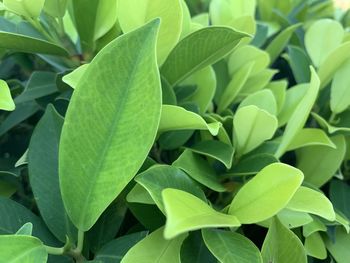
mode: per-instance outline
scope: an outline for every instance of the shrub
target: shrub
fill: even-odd
[[[0,5],[0,137],[0,262],[114,262],[131,263],[154,262],[294,263],[313,262],[349,262],[350,228],[349,224],[350,132],[350,54],[349,13],[333,8],[333,1],[295,0],[283,1],[261,0],[79,0],[1,0]]]

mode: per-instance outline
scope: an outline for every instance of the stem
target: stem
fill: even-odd
[[[60,32],[61,37],[62,36],[64,36],[65,32],[64,24],[63,19],[62,17],[59,17],[58,20]]]
[[[331,124],[334,124],[336,121],[336,115],[333,111],[330,117],[328,122]]]
[[[78,237],[77,246],[76,250],[80,252],[82,252],[83,248],[84,240],[84,231],[78,230]]]
[[[48,33],[46,31],[38,20],[33,19],[28,17],[29,18],[26,18],[29,23],[41,33],[49,40],[55,43],[56,42],[54,38]]]
[[[65,252],[65,248],[63,247],[59,248],[48,246],[45,245],[45,248],[48,254],[57,255],[63,255]]]

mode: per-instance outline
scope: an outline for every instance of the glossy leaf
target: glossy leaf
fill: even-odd
[[[62,132],[60,146],[59,163],[60,185],[64,204],[72,221],[80,230],[85,231],[91,228],[101,214],[124,188],[140,168],[152,145],[155,137],[160,115],[161,98],[160,83],[155,57],[155,44],[159,20],[155,20],[141,28],[115,40],[102,50],[91,63],[76,89],[69,106]],[[114,68],[119,68],[119,64],[124,69],[117,74],[110,74],[109,69]],[[134,104],[134,100],[145,99],[146,103],[140,104]],[[86,112],[90,113],[84,117],[79,113]],[[103,90],[108,90],[109,96],[105,96]],[[133,162],[124,162],[132,157]],[[147,124],[147,130],[142,129]],[[95,119],[95,122],[91,122],[91,118]],[[80,135],[83,130],[84,136]],[[133,116],[131,121],[129,116]]]
[[[7,84],[4,80],[0,80],[0,110],[12,111],[15,110],[15,104],[13,100],[11,95],[10,90]]]
[[[238,109],[247,106],[253,105],[259,108],[260,109],[265,111],[272,115],[276,116],[277,114],[277,104],[276,99],[274,95],[271,90],[265,89],[264,90],[258,91],[250,95],[243,100],[240,104],[238,108]]]
[[[253,242],[247,238],[240,234],[228,231],[220,230],[211,230],[207,229],[202,231],[203,237],[205,242],[209,249],[216,257],[220,262],[225,263],[263,263],[262,258],[260,252]]]
[[[163,234],[164,229],[160,228],[149,235],[143,239],[130,249],[120,263],[133,263],[137,262],[148,263],[161,262],[176,263],[180,263],[180,251],[182,243],[187,236],[186,234],[181,235],[176,238],[170,240],[164,239]]]
[[[279,163],[275,163],[266,167],[257,174],[254,178],[249,181],[238,191],[231,204],[229,209],[229,213],[236,216],[241,223],[246,224],[255,223],[272,217],[285,207],[291,199],[301,184],[303,177],[302,172],[295,168],[285,164]]]
[[[183,39],[176,45],[161,68],[161,74],[166,78],[170,85],[174,86],[195,72],[218,61],[234,49],[235,46],[239,43],[241,39],[248,36],[247,34],[239,32],[229,28],[223,27],[208,27],[194,32]]]
[[[119,22],[124,34],[139,27],[153,19],[158,17],[161,18],[161,23],[158,36],[157,47],[158,62],[160,66],[165,60],[178,41],[182,30],[182,5],[180,0],[119,0]]]
[[[162,191],[162,193],[167,219],[164,234],[165,239],[171,239],[183,233],[204,228],[219,227],[236,227],[240,226],[240,223],[235,216],[225,214],[218,212],[212,208],[205,202],[189,193],[179,190],[169,188]]]
[[[234,117],[233,123],[234,127],[234,137],[237,143],[236,148],[238,154],[242,155],[249,152],[257,147],[265,141],[272,138],[277,128],[277,119],[272,115],[264,110],[262,110],[252,104],[251,106],[246,106],[238,109]]]

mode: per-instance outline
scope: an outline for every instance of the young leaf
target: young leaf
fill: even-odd
[[[158,64],[162,65],[165,60],[178,41],[182,30],[182,24],[183,14],[181,0],[119,0],[118,6],[119,16],[119,22],[124,34],[139,27],[151,20],[158,17],[161,18],[161,24],[160,26],[157,44],[157,50]]]
[[[221,125],[219,122],[215,122],[207,124],[203,118],[199,115],[193,112],[187,110],[182,107],[170,105],[162,105],[161,119],[159,125],[158,132],[161,133],[168,131],[185,130],[196,130],[194,129],[203,130],[208,130],[215,137],[218,133]]]
[[[276,118],[272,115],[264,110],[262,110],[255,106],[252,105],[243,107],[237,110],[233,120],[234,130],[234,137],[236,140],[237,154],[240,156],[251,151],[257,147],[265,141],[272,138],[277,128],[278,123]]]
[[[252,241],[240,234],[233,232],[221,230],[207,229],[203,229],[202,232],[203,238],[206,244],[209,249],[221,263],[263,263],[262,258],[259,250]]]
[[[268,89],[263,89],[265,90],[258,91],[254,93],[253,93],[244,99],[240,104],[238,108],[239,109],[243,107],[253,105],[259,108],[260,109],[265,111],[272,115],[276,116],[277,114],[277,104],[276,99],[272,91]]]
[[[45,0],[4,0],[3,3],[7,10],[9,10],[21,16],[24,16],[30,18],[38,18],[44,6]]]
[[[16,233],[16,235],[27,235],[31,236],[32,234],[33,228],[33,224],[29,222],[27,223],[25,223]]]
[[[342,112],[346,110],[350,105],[350,90],[348,84],[348,77],[350,73],[350,62],[348,61],[347,61],[337,70],[334,76],[334,78],[332,82],[331,90],[331,94],[330,105],[332,112],[337,114]]]
[[[75,89],[78,84],[80,80],[84,75],[89,65],[90,64],[84,64],[80,66],[73,71],[63,77],[62,80],[64,82],[74,89]]]
[[[163,200],[167,219],[164,234],[165,239],[171,239],[183,233],[204,228],[217,227],[236,227],[240,226],[240,223],[235,216],[225,214],[218,212],[212,208],[206,203],[189,193],[179,190],[169,188],[162,191]]]
[[[279,220],[275,218],[272,222],[270,226],[262,248],[262,253],[263,259],[265,263],[271,262],[276,263],[286,263],[284,262],[293,263],[307,263],[307,257],[305,251],[301,242],[297,236],[290,230],[281,224]]]
[[[113,201],[129,182],[141,166],[147,155],[154,141],[159,121],[161,109],[161,100],[160,81],[155,56],[155,45],[159,23],[159,20],[155,20],[141,28],[116,39],[103,49],[93,60],[76,88],[68,108],[60,142],[59,163],[60,186],[65,207],[73,223],[82,231],[88,231],[109,204]],[[117,74],[111,74],[111,69],[122,68]],[[137,104],[133,103],[142,99],[145,103]],[[125,162],[132,159],[132,162]]]
[[[316,73],[311,66],[311,79],[308,90],[294,111],[287,125],[279,147],[274,155],[279,159],[284,153],[298,133],[304,126],[310,113],[315,102],[318,94],[320,85],[320,81]]]
[[[12,111],[15,110],[15,104],[11,96],[10,90],[7,84],[4,80],[0,80],[0,110]]]
[[[308,213],[317,215],[326,219],[329,221],[335,221],[336,216],[334,211],[333,206],[326,196],[319,192],[309,188],[301,186],[296,192],[292,198],[289,202],[286,207],[291,210],[302,212],[306,212]]]
[[[176,263],[180,263],[180,252],[181,246],[184,240],[187,236],[187,234],[181,235],[171,240],[164,239],[163,234],[164,228],[160,228],[149,235],[143,239],[130,249],[120,263],[134,263],[138,262],[149,263],[159,262]]]
[[[320,19],[313,23],[308,29],[305,35],[305,43],[306,49],[313,62],[313,63],[317,68],[323,63],[327,56],[341,44],[343,40],[344,34],[344,30],[341,24],[337,21],[329,19]],[[327,41],[323,41],[323,36],[327,36]]]
[[[47,262],[48,255],[44,246],[40,240],[34,237],[22,235],[0,235],[0,246],[1,248],[0,253],[0,257],[2,262],[11,263],[22,263],[26,262],[45,263]]]
[[[244,33],[238,32],[232,29],[224,27],[208,27],[197,31],[189,35],[180,41],[174,48],[161,68],[161,74],[166,78],[170,85],[174,86],[195,72],[218,61],[234,49],[235,46],[239,43],[242,38],[250,36]]]
[[[232,202],[229,209],[229,214],[236,216],[241,223],[246,224],[255,223],[270,218],[276,214],[286,206],[302,183],[303,179],[303,175],[301,171],[291,166],[280,163],[276,163],[268,166],[262,170],[239,190]]]

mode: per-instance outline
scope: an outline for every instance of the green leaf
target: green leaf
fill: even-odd
[[[277,104],[276,99],[272,91],[268,89],[265,89],[251,94],[243,100],[240,104],[238,108],[239,109],[243,107],[253,105],[259,108],[260,109],[265,111],[272,115],[276,116],[277,114]]]
[[[342,43],[344,36],[344,30],[341,24],[337,21],[329,19],[320,19],[315,22],[310,26],[306,32],[305,37],[305,43],[306,49],[313,62],[316,67],[319,67],[324,61],[329,54],[333,51]],[[327,36],[327,41],[324,41],[324,36]]]
[[[8,263],[22,263],[26,262],[45,263],[47,262],[48,255],[45,248],[39,239],[30,236],[10,235],[4,235],[0,237],[0,245],[1,249],[0,254],[1,261]]]
[[[346,149],[346,143],[343,135],[339,135],[330,138],[337,148],[335,149],[325,146],[312,146],[300,149],[296,152],[297,154],[297,166],[304,173],[305,177],[305,181],[317,187],[321,187],[323,185],[333,177],[336,172],[339,168],[344,158]]]
[[[287,45],[293,34],[301,25],[300,23],[298,24],[292,25],[288,27],[285,29],[275,37],[267,47],[265,52],[268,52],[270,56],[271,62],[272,63],[276,60],[285,47]]]
[[[348,201],[350,197],[350,188],[348,184],[342,181],[338,180],[332,180],[330,183],[330,199],[335,209],[337,209],[343,213],[348,218],[350,218],[350,206]]]
[[[187,173],[191,177],[198,182],[211,189],[218,192],[223,192],[227,189],[220,183],[220,179],[213,168],[209,165],[207,161],[202,158],[197,154],[193,153],[190,149],[186,149],[172,165],[181,169]]]
[[[219,161],[225,165],[227,169],[231,168],[233,159],[234,152],[234,148],[230,145],[224,143],[220,141],[213,140],[210,140],[206,141],[201,141],[188,148],[192,151],[199,154],[205,155],[205,156],[213,158]]]
[[[323,222],[322,224],[322,221],[316,218],[313,218],[313,221],[309,223],[308,224],[303,226],[303,236],[306,237],[307,237],[316,232],[321,232],[319,231],[326,232],[327,230],[327,228]]]
[[[345,114],[344,122],[341,117],[338,122],[337,120],[337,126],[332,125],[327,122],[323,117],[313,112],[311,113],[313,117],[316,121],[322,128],[326,129],[328,133],[333,134],[343,134],[345,135],[350,134],[350,126],[348,125],[349,121],[350,120],[345,118],[349,115],[349,112],[347,111],[339,115],[341,115]]]
[[[347,263],[350,256],[350,252],[349,248],[350,244],[350,235],[345,232],[344,230],[339,227],[337,227],[335,233],[335,242],[327,238],[325,243],[328,250],[337,263]]]
[[[298,84],[309,82],[310,76],[309,66],[311,63],[308,57],[303,49],[299,47],[290,45],[289,47],[288,45],[288,57],[287,59],[290,65],[293,72],[294,77],[296,80]]]
[[[219,122],[215,122],[207,124],[203,118],[199,115],[193,112],[187,110],[182,107],[170,105],[162,105],[162,110],[161,117],[158,130],[158,133],[162,133],[167,131],[186,130],[196,130],[194,129],[203,130],[208,130],[215,137],[218,133],[221,125]]]
[[[207,27],[194,32],[183,39],[176,45],[161,68],[161,74],[166,78],[170,85],[174,86],[178,83],[182,81],[195,72],[218,61],[232,51],[242,38],[247,37],[248,35],[229,28],[221,27]]]
[[[6,82],[5,81],[0,79],[0,110],[12,111],[15,110],[15,104],[11,96],[11,93],[9,88]]]
[[[205,242],[210,251],[211,251],[220,262],[225,263],[263,263],[262,258],[259,250],[252,241],[240,234],[228,231],[207,229],[201,231]]]
[[[286,207],[291,210],[302,212],[305,212],[317,215],[326,219],[329,221],[335,221],[336,216],[332,204],[325,195],[319,192],[309,188],[301,186],[296,192],[292,198],[289,202]]]
[[[340,113],[346,110],[350,105],[350,93],[347,80],[350,73],[350,61],[346,61],[336,72],[333,81],[332,80],[331,93],[330,106],[333,113]]]
[[[171,240],[164,239],[163,234],[165,228],[160,228],[152,233],[142,240],[129,250],[125,256],[120,263],[134,263],[138,262],[147,263],[161,262],[174,263],[180,263],[180,252],[181,246],[184,240],[187,236],[187,234],[181,235]]]
[[[305,249],[308,255],[319,259],[326,259],[327,257],[327,251],[323,240],[320,234],[321,233],[316,232],[305,238]]]
[[[161,24],[158,37],[157,46],[158,64],[162,65],[172,49],[173,49],[179,40],[182,29],[182,20],[183,14],[181,0],[119,0],[118,6],[119,14],[119,22],[124,34],[139,27],[151,20],[158,17],[161,18]]]
[[[140,184],[136,184],[130,191],[127,196],[126,198],[127,202],[132,203],[139,203],[143,204],[154,205],[155,203],[148,191],[142,186]]]
[[[217,263],[216,259],[211,253],[206,246],[204,242],[200,231],[194,231],[196,232],[191,232],[187,238],[184,241],[181,248],[181,263]]]
[[[122,259],[125,255],[132,247],[146,236],[147,232],[137,232],[139,233],[135,233],[123,236],[113,240],[108,243],[98,251],[95,257],[96,260],[99,260],[104,263],[120,263]]]
[[[86,71],[88,68],[89,64],[84,64],[80,66],[73,71],[63,77],[62,80],[64,82],[74,89],[76,88],[79,82],[84,75]]]
[[[26,235],[31,236],[32,234],[33,228],[33,224],[29,222],[27,223],[25,223],[16,233],[16,235]]]
[[[162,198],[162,191],[167,188],[172,188],[181,190],[186,191],[196,196],[205,202],[206,198],[203,192],[198,185],[189,178],[183,171],[178,168],[171,166],[162,165],[158,165],[150,168],[136,177],[135,180],[137,182],[145,188],[149,193],[161,211],[164,212],[164,206]]]
[[[281,224],[278,219],[274,219],[271,224],[263,245],[262,250],[262,254],[264,263],[274,262],[272,263],[307,263],[307,257],[305,251],[301,242],[297,236],[290,230]]]
[[[164,234],[165,239],[171,239],[183,233],[204,228],[219,227],[236,227],[240,226],[240,223],[235,216],[225,214],[218,212],[212,208],[205,202],[189,193],[180,190],[168,188],[162,191],[163,200],[167,219]]]
[[[248,224],[259,222],[272,217],[285,207],[291,199],[303,181],[303,175],[301,171],[291,166],[280,163],[276,163],[268,166],[262,170],[239,190],[232,202],[229,209],[229,213],[236,216],[241,223]]]
[[[141,28],[116,39],[102,50],[91,63],[77,87],[70,102],[62,132],[60,145],[59,162],[60,185],[64,204],[73,223],[82,231],[88,230],[112,201],[116,198],[136,173],[146,158],[155,138],[161,111],[161,99],[160,80],[155,58],[155,44],[159,20],[155,20]],[[110,68],[123,68],[116,74],[110,74]],[[134,101],[144,100],[143,104],[135,104]],[[81,112],[90,112],[83,116]],[[132,158],[133,162],[125,162]]]
[[[30,183],[41,215],[49,228],[61,242],[65,242],[67,236],[73,241],[76,237],[76,230],[69,219],[64,207],[59,186],[58,161],[58,147],[60,140],[60,135],[64,120],[56,111],[52,105],[49,105],[44,115],[37,125],[31,138],[28,155],[28,168]]]
[[[60,18],[64,17],[65,13],[66,13],[66,9],[68,1],[69,0],[45,0],[44,11],[50,15],[54,17]]]
[[[278,123],[276,118],[272,115],[264,110],[262,110],[255,106],[252,105],[243,107],[237,110],[233,120],[234,130],[234,136],[236,143],[236,150],[238,155],[240,156],[247,153],[251,151],[257,147],[265,141],[272,138],[277,128]]]
[[[107,34],[109,30],[113,28],[113,27],[117,21],[117,6],[120,1],[112,0],[106,0],[102,1],[99,1],[98,8],[96,11],[96,17],[94,31],[94,40],[96,40],[102,37],[106,34]]]
[[[320,81],[316,73],[311,66],[311,79],[308,90],[295,109],[287,124],[282,140],[275,154],[276,157],[279,158],[283,155],[288,148],[291,143],[303,127],[305,124],[315,102],[319,91]]]
[[[48,41],[30,36],[17,33],[11,32],[0,31],[0,48],[11,50],[18,52],[33,53],[45,54],[62,56],[66,56],[68,53],[64,48]],[[13,0],[8,0],[11,1]]]
[[[7,10],[9,10],[21,16],[24,16],[30,18],[38,18],[44,6],[45,0],[18,0],[12,1],[14,0],[4,0],[3,3]]]
[[[332,148],[335,149],[336,147],[335,145],[323,130],[319,129],[311,128],[304,128],[298,133],[288,146],[287,151],[289,151],[308,146],[327,146]]]
[[[308,213],[295,211],[285,208],[284,209],[280,211],[277,215],[277,217],[283,225],[290,229],[300,227],[308,224],[313,221],[313,217],[311,217]]]
[[[277,114],[279,114],[281,112],[286,99],[286,95],[288,83],[286,80],[280,80],[278,81],[274,81],[269,83],[266,87],[266,89],[271,90],[275,98],[277,107]]]

